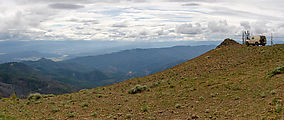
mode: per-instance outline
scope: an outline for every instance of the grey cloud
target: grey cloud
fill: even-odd
[[[69,22],[82,23],[85,25],[99,24],[100,22],[97,20],[81,20],[73,18],[73,19],[68,20]]]
[[[28,36],[21,33],[25,33],[23,31],[13,30],[14,31],[9,30],[11,31],[1,32],[0,33],[0,40],[16,40],[14,41],[21,40],[28,40],[31,38]]]
[[[194,26],[190,23],[186,24],[183,24],[176,27],[176,31],[177,33],[186,34],[201,34],[202,33],[202,29],[200,24],[198,23],[197,22]]]
[[[8,31],[11,29],[21,30],[25,30],[30,28],[34,28],[39,26],[41,22],[42,22],[49,18],[49,16],[52,16],[52,10],[48,11],[46,11],[46,9],[34,7],[34,8],[29,9],[25,11],[18,11],[16,12],[11,14],[11,15],[4,18],[5,17],[0,17],[0,32],[3,31]]]
[[[217,2],[222,0],[168,0],[166,1],[173,2]]]
[[[244,21],[239,24],[243,27],[245,27],[243,28],[247,30],[251,29],[250,23],[246,21]]]
[[[80,5],[73,4],[59,3],[53,3],[55,4],[50,4],[49,7],[55,9],[77,9],[84,8],[84,6]]]
[[[168,30],[164,30],[162,29],[155,32],[160,36],[161,35],[167,35],[171,32]]]
[[[85,23],[86,24],[99,24],[99,21],[97,20],[82,20],[81,22]]]
[[[254,23],[253,24],[253,32],[256,34],[263,34],[268,32],[268,28],[270,27],[267,26],[267,22],[263,21],[258,21]]]
[[[225,7],[221,7],[220,6],[216,7],[211,7],[212,10],[213,11],[208,14],[213,15],[229,16],[234,16],[246,18],[259,19],[266,19],[268,18],[272,20],[282,20],[282,18],[274,16],[271,16],[263,14],[259,14],[248,11],[236,10],[229,8]]]
[[[208,22],[208,29],[213,33],[221,33],[225,34],[227,33],[231,33],[235,30],[234,27],[228,25],[227,21],[225,20],[221,21],[212,21]]]
[[[150,34],[150,32],[148,30],[144,29],[140,31],[139,34],[140,35],[145,36]]]
[[[128,27],[128,23],[125,21],[123,22],[121,22],[113,24],[112,27]]]
[[[69,4],[85,4],[100,3],[119,3],[123,1],[132,2],[138,3],[141,2],[146,2],[149,0],[14,0],[19,4],[29,4],[34,3],[32,4],[39,3],[45,3],[52,4],[56,3]]]
[[[194,3],[188,3],[186,4],[181,5],[183,6],[200,6],[200,4]]]
[[[284,23],[280,24],[279,23],[278,28],[284,28]]]

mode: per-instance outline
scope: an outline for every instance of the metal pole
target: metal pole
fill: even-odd
[[[271,45],[273,45],[273,34],[271,32]]]
[[[244,44],[244,31],[242,31],[242,44]]]

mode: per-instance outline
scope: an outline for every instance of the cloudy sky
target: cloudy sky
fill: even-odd
[[[241,39],[241,30],[249,30],[255,35],[259,34],[270,35],[272,32],[277,40],[284,40],[284,0],[0,0],[0,41],[17,40],[107,40],[130,41],[177,41],[194,40],[198,41],[205,40],[221,40],[228,37],[236,39]]]

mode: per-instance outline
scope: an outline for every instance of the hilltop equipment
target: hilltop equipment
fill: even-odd
[[[243,44],[246,44],[247,46],[251,45],[255,46],[255,45],[259,46],[260,45],[265,46],[267,42],[266,37],[267,36],[260,35],[254,36],[250,36],[250,32],[248,31],[244,31],[242,35]]]
[[[260,45],[265,46],[267,42],[266,37],[262,35],[257,35],[259,36],[253,36],[249,39],[245,40],[245,44],[248,46],[251,45],[255,46],[255,45],[259,46]]]

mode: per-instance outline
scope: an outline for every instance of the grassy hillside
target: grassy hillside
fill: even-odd
[[[249,47],[240,45],[226,46],[212,50],[198,57],[167,70],[148,76],[127,81],[113,85],[86,90],[82,90],[76,93],[60,95],[59,96],[35,99],[36,97],[29,99],[19,100],[15,98],[6,99],[2,99],[0,103],[1,117],[35,119],[39,120],[46,119],[52,120],[61,119],[110,119],[161,120],[170,120],[179,119],[183,120],[190,119],[284,119],[283,103],[284,97],[284,76],[283,72],[284,60],[284,45],[279,45],[260,47],[255,46]]]

